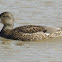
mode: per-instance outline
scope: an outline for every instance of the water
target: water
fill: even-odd
[[[3,11],[8,11],[12,13],[14,16],[15,20],[14,24],[14,28],[19,26],[26,25],[37,25],[52,26],[57,26],[62,27],[62,0],[18,0],[20,1],[16,0],[7,0],[3,1],[5,0],[0,0],[0,13],[5,12]],[[0,37],[0,61],[3,62],[62,62],[62,37],[57,38],[45,39],[41,40],[41,41],[25,42],[20,41],[16,40],[11,40]],[[0,25],[0,29],[1,29],[3,25],[1,23]]]

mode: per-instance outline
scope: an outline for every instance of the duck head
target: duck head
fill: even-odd
[[[3,24],[5,29],[8,28],[8,29],[12,29],[14,24],[14,19],[13,15],[9,12],[4,12],[0,14],[0,23],[2,23]]]

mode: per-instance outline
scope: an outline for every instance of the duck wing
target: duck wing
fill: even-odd
[[[28,26],[23,26],[15,28],[14,30],[17,31],[25,33],[33,33],[43,31],[41,32],[46,32],[47,30],[43,27],[45,26],[40,26],[30,25],[26,25]]]

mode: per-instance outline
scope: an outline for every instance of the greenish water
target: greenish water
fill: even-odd
[[[15,20],[14,24],[14,28],[22,25],[33,25],[31,24],[35,25],[39,25],[52,26],[57,26],[62,27],[62,0],[18,0],[20,1],[16,0],[7,0],[3,1],[5,0],[0,0],[0,13],[6,11],[7,11],[11,12],[14,16]],[[5,38],[0,37],[0,62],[62,62],[62,37],[57,38],[43,39],[41,41],[25,42],[20,41],[16,40],[5,39]],[[0,31],[3,25],[1,23],[0,26]]]

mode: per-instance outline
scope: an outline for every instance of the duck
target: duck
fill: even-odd
[[[9,12],[3,12],[0,14],[0,23],[2,23],[3,24],[3,28],[1,29],[0,34],[0,36],[8,39],[13,39],[13,40],[21,40],[21,41],[36,41],[37,40],[45,39],[46,38],[49,36],[47,34],[45,34],[47,32],[49,33],[49,32],[51,33],[55,31],[56,32],[56,31],[60,31],[61,30],[60,28],[56,28],[56,27],[55,28],[54,27],[52,28],[52,27],[46,27],[46,26],[26,25],[26,26],[20,26],[20,27],[13,28],[14,25],[14,17],[13,14]],[[51,28],[54,29],[51,31]],[[51,31],[51,32],[50,31]]]

